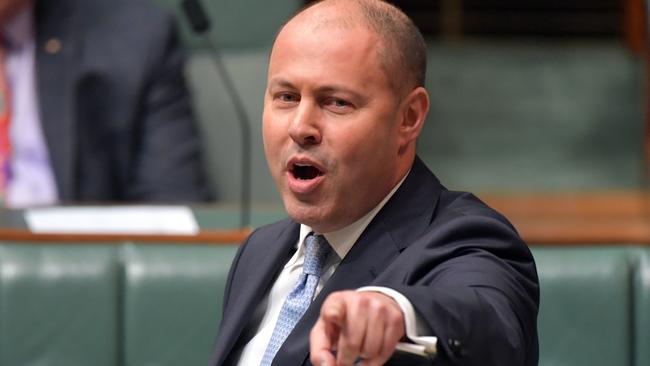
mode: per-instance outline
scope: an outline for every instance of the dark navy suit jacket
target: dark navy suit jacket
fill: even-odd
[[[64,201],[195,201],[208,199],[210,195],[201,160],[200,144],[183,75],[183,57],[172,16],[143,0],[36,0],[35,6],[36,50],[36,71],[41,121],[60,198]]]
[[[538,278],[531,253],[508,221],[469,193],[447,191],[420,160],[416,159],[411,171],[402,185],[376,216],[341,263],[278,352],[273,364],[280,366],[309,365],[309,332],[317,319],[322,302],[330,292],[369,285],[384,286],[397,290],[410,300],[426,326],[426,335],[437,336],[439,353],[436,365],[521,365],[532,366],[538,363],[538,345],[536,323],[539,299]],[[251,319],[257,305],[263,300],[281,269],[293,252],[299,233],[299,224],[288,219],[259,229],[250,235],[234,260],[225,292],[223,316],[211,365],[230,365],[248,339],[243,330]],[[398,361],[389,361],[389,365],[407,365]]]

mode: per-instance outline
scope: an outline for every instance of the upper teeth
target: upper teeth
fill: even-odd
[[[296,163],[295,165],[299,167],[307,167],[311,166],[310,164],[306,164]]]

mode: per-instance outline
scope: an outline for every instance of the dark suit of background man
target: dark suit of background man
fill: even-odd
[[[531,253],[505,218],[468,193],[448,191],[416,156],[416,142],[430,105],[425,88],[426,50],[422,37],[408,17],[392,6],[376,0],[326,0],[306,9],[290,20],[277,35],[270,58],[263,116],[263,132],[266,157],[290,218],[254,231],[240,249],[233,263],[225,292],[223,316],[211,365],[265,365],[262,354],[274,354],[272,365],[350,365],[360,356],[366,365],[411,365],[390,356],[401,339],[438,348],[437,365],[536,365],[538,360],[537,319],[539,292],[535,266]],[[321,276],[313,298],[276,353],[270,345],[290,321],[282,308],[292,308],[301,301],[284,303],[288,294],[301,293],[308,285],[292,285],[312,276]],[[302,273],[303,263],[314,263],[305,247],[313,243],[310,233],[323,234],[332,249],[322,271]]]
[[[20,206],[78,201],[200,201],[210,197],[202,167],[199,140],[183,75],[183,58],[172,17],[143,0],[3,0],[0,6],[1,31],[6,40],[7,70],[10,83],[13,110],[11,124],[11,171],[5,199],[9,205]]]

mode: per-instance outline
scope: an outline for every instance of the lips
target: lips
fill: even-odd
[[[287,177],[288,187],[294,194],[307,194],[315,191],[323,180],[326,172],[322,165],[308,158],[292,158],[287,165]]]

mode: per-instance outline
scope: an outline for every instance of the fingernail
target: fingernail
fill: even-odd
[[[327,362],[325,358],[321,358],[321,362],[320,360],[319,366],[328,366]]]

